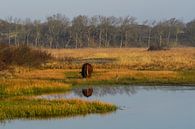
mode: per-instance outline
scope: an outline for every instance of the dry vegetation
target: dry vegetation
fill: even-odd
[[[87,61],[93,64],[95,67],[100,68],[113,68],[122,69],[147,70],[191,70],[195,68],[195,48],[174,48],[170,50],[162,51],[152,51],[150,52],[143,48],[125,48],[121,49],[117,48],[111,48],[113,49],[108,48],[108,49],[65,49],[55,50],[56,49],[48,50],[46,51],[50,52],[56,58],[64,62],[60,64],[56,63],[50,64],[47,65],[52,65],[49,67],[60,68],[64,67],[73,68],[80,68],[75,66],[79,65],[77,64]],[[69,64],[74,65],[72,66],[68,66]]]
[[[46,62],[51,59],[51,55],[47,53],[44,51],[33,49],[25,45],[17,46],[18,47],[5,44],[0,44],[0,71],[7,69],[10,69],[10,66],[13,65],[21,66],[32,67],[39,67],[41,64]]]
[[[55,57],[56,61],[48,63],[43,66],[44,68],[58,70],[65,73],[64,77],[63,82],[70,83],[74,85],[87,84],[134,84],[157,84],[161,85],[166,84],[182,84],[194,84],[195,82],[194,78],[195,74],[195,48],[190,47],[188,48],[172,48],[171,50],[153,51],[147,51],[147,49],[141,48],[126,48],[118,49],[120,48],[97,49],[61,49],[57,50],[53,49],[47,49],[46,51],[50,52],[53,57]],[[82,64],[87,62],[91,63],[94,67],[94,73],[92,77],[86,81],[82,79],[79,73],[81,68]]]

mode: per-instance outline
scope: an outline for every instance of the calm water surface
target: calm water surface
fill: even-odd
[[[121,109],[109,114],[103,115],[96,115],[98,114],[68,118],[57,118],[41,120],[13,120],[0,124],[0,129],[195,129],[195,87],[185,87],[165,86],[161,87],[123,86],[109,87],[102,86],[98,87],[94,87],[93,90],[94,91],[92,96],[88,98],[85,98],[82,93],[82,89],[78,88],[73,89],[73,91],[68,93],[61,94],[45,95],[39,97],[42,98],[48,99],[67,98],[81,98],[89,100],[98,100],[113,103],[119,106]]]

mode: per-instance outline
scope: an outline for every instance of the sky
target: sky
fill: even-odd
[[[195,0],[0,0],[0,18],[5,19],[10,16],[19,18],[23,19],[27,18],[43,20],[48,16],[55,14],[60,13],[65,15],[71,19],[76,16],[80,15],[95,16],[93,15],[114,16],[118,17],[120,16],[124,17],[129,15],[130,16],[136,17],[138,21],[151,20],[155,20],[159,21],[171,18],[176,18],[181,20],[185,22],[191,21],[191,20],[195,19]]]

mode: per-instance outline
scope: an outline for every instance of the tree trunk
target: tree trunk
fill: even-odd
[[[139,40],[138,38],[139,46],[140,47],[142,43],[142,37],[143,36],[139,35]]]
[[[125,48],[127,45],[128,39],[128,35],[126,30],[125,35]]]
[[[39,46],[38,45],[38,37],[36,37],[35,40],[35,47]]]
[[[167,46],[169,46],[170,40],[170,30],[167,37]]]
[[[123,44],[123,37],[121,33],[120,45],[120,48],[122,48]]]
[[[105,47],[109,46],[108,45],[108,33],[106,31],[106,35],[104,36],[106,36]]]
[[[10,46],[11,43],[11,40],[10,33],[8,34],[8,38],[9,42],[8,40]]]
[[[51,38],[49,42],[50,46],[51,49],[53,45],[53,38]]]
[[[17,36],[15,34],[15,40],[14,38],[15,46],[17,46]]]
[[[68,47],[70,42],[72,38],[72,34],[70,32],[70,35],[66,44],[65,43],[65,48],[67,48]]]
[[[163,36],[159,35],[159,45],[160,49],[162,45],[162,37]]]
[[[92,43],[94,47],[95,41],[95,37],[93,33]]]
[[[87,43],[87,47],[89,47],[90,41],[90,37],[88,35],[87,41],[88,39]]]
[[[76,43],[75,48],[78,48],[78,34],[76,32],[76,36],[75,43]]]
[[[177,45],[178,39],[178,34],[175,35],[175,41]]]
[[[100,31],[99,38],[99,48],[101,48],[101,44],[102,36],[102,31]]]
[[[148,49],[150,47],[151,37],[151,29],[149,30],[148,39]]]
[[[26,37],[26,42],[28,47],[29,42],[29,38],[30,34],[29,32]]]

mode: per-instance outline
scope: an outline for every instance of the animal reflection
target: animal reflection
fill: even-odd
[[[86,89],[90,89],[90,88],[94,90],[92,92],[93,96],[98,97],[109,95],[124,94],[126,94],[130,96],[137,93],[137,92],[140,88],[139,87],[131,86],[103,86],[105,87],[99,86],[101,87],[96,86],[94,87],[89,87],[81,88],[77,88],[73,89],[73,92],[77,95],[81,97],[86,95],[83,95],[87,93],[89,94],[89,90],[87,91]],[[83,93],[84,92],[86,93]]]
[[[85,89],[82,89],[82,92],[85,97],[90,97],[91,96],[93,92],[93,88],[89,88]]]

